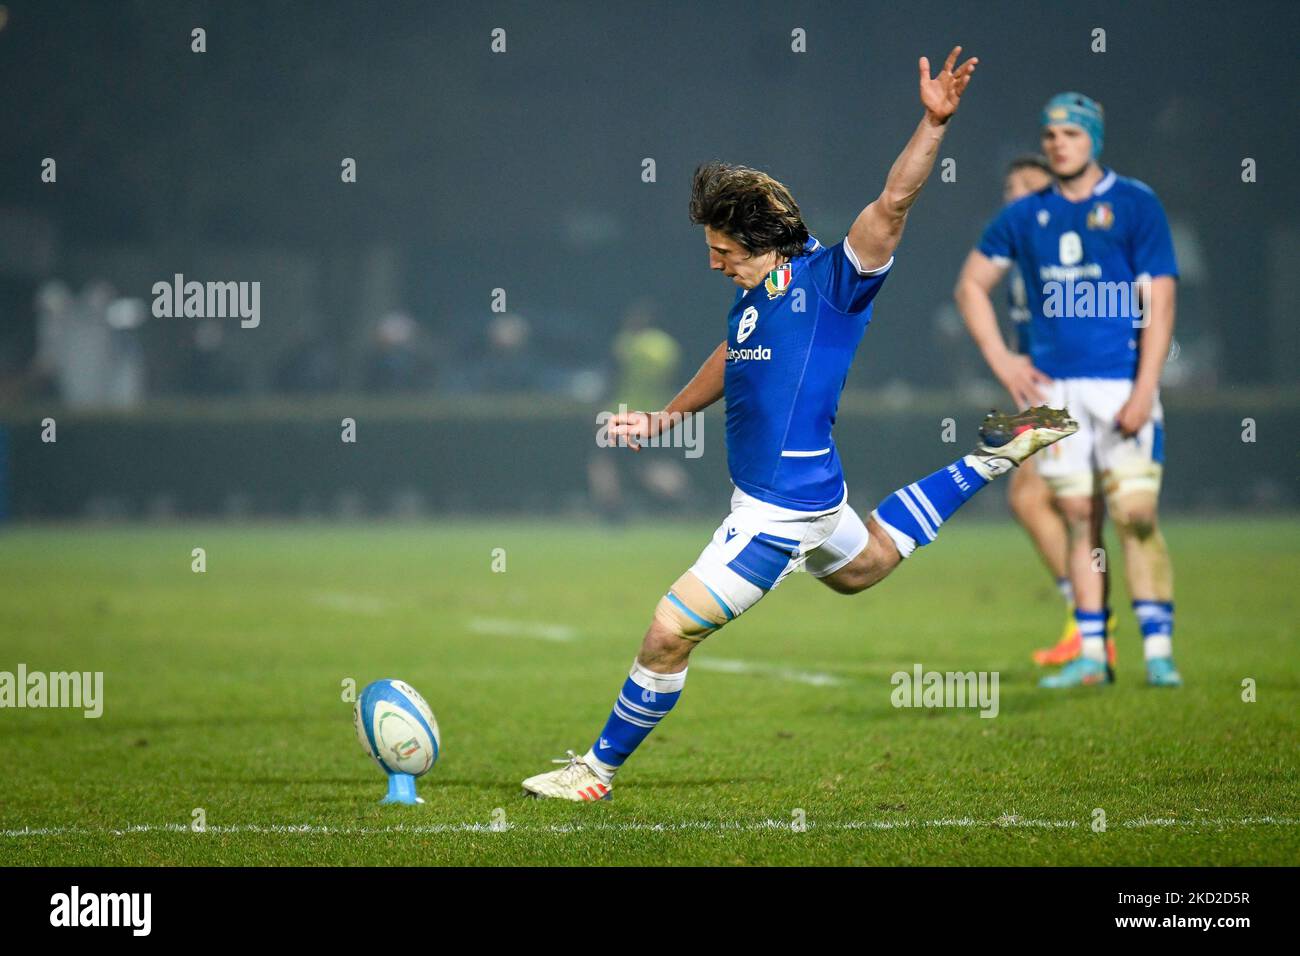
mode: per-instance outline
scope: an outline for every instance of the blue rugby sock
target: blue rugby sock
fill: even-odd
[[[676,703],[684,686],[687,670],[672,674],[662,674],[651,671],[635,660],[607,722],[600,735],[584,757],[584,761],[608,783],[629,756]]]
[[[1081,652],[1082,656],[1102,663],[1106,662],[1106,623],[1108,615],[1108,610],[1094,611],[1084,611],[1076,608],[1074,614],[1080,632],[1082,645]]]
[[[1132,605],[1138,619],[1143,638],[1144,656],[1146,660],[1172,656],[1172,635],[1174,619],[1174,606],[1172,602],[1164,602],[1149,600],[1133,600]]]
[[[945,468],[896,491],[882,502],[872,514],[893,540],[905,559],[914,549],[934,540],[942,524],[989,481],[976,470],[969,456],[965,456]]]

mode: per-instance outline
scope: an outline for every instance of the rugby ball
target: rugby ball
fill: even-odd
[[[418,777],[428,772],[437,761],[440,750],[440,738],[438,724],[426,701],[412,686],[400,680],[382,679],[365,686],[354,707],[354,723],[358,739],[362,747],[386,772],[407,774]]]

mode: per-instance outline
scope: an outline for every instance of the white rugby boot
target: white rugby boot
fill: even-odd
[[[987,478],[997,477],[1009,471],[1038,451],[1078,431],[1078,422],[1070,417],[1068,410],[1054,409],[1042,404],[1011,416],[990,411],[979,428],[980,443],[969,456],[977,462],[977,469]]]
[[[583,801],[612,800],[612,788],[573,751],[569,749],[567,758],[556,759],[551,762],[565,764],[563,768],[527,778],[522,783],[526,795],[539,798],[552,798],[565,799],[576,802]]]

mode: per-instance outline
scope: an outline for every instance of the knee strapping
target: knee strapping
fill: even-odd
[[[1108,501],[1115,501],[1131,494],[1141,494],[1158,495],[1160,489],[1163,469],[1160,464],[1152,462],[1142,462],[1113,468],[1103,476],[1103,489]]]
[[[1095,475],[1090,471],[1081,471],[1063,475],[1043,476],[1055,499],[1073,497],[1091,498],[1095,493],[1096,486]]]
[[[655,619],[663,626],[680,637],[695,641],[702,640],[735,616],[710,589],[693,574],[688,571],[679,578],[660,601],[655,611]]]
[[[1157,529],[1156,508],[1156,498],[1147,492],[1140,492],[1136,495],[1114,494],[1107,498],[1108,511],[1121,535],[1134,537],[1141,541],[1145,541],[1153,535]]]

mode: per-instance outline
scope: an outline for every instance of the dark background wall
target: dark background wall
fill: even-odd
[[[620,304],[641,291],[662,302],[665,323],[695,351],[714,341],[729,289],[706,271],[700,234],[684,213],[691,169],[717,156],[765,168],[790,185],[816,231],[834,241],[873,195],[918,115],[915,56],[939,57],[956,41],[981,58],[980,72],[944,150],[958,162],[957,183],[934,183],[917,212],[869,346],[881,365],[922,380],[936,375],[910,343],[945,299],[960,260],[997,204],[1000,168],[1010,156],[1035,145],[1037,111],[1052,92],[1078,87],[1107,108],[1107,162],[1155,187],[1174,218],[1197,230],[1211,276],[1202,318],[1222,331],[1224,378],[1252,382],[1261,372],[1260,320],[1269,314],[1269,243],[1274,232],[1296,229],[1295,39],[1300,17],[1291,3],[1034,3],[521,5],[12,2],[0,45],[6,119],[0,145],[0,205],[39,217],[58,235],[59,256],[103,246],[143,246],[160,277],[205,245],[233,243],[296,249],[350,273],[370,243],[400,250],[400,297],[420,318],[457,336],[486,309],[488,289],[505,286],[518,307],[563,314],[590,334],[612,327]],[[355,319],[343,279],[312,303],[341,332]],[[38,163],[46,155],[61,161],[58,187],[40,184]],[[355,188],[339,184],[339,160],[356,156],[360,173]],[[1241,158],[1258,160],[1260,183],[1240,183]],[[208,53],[190,53],[189,30],[208,30]],[[507,29],[507,54],[490,54],[490,30]],[[789,52],[793,27],[808,30],[808,53]],[[656,158],[658,183],[640,182],[642,158]],[[1090,30],[1106,29],[1107,53],[1090,53]]]
[[[1035,146],[1038,111],[1051,93],[1078,88],[1106,105],[1106,163],[1155,187],[1170,214],[1183,266],[1177,356],[1166,379],[1170,394],[1243,391],[1289,409],[1300,362],[1297,327],[1296,57],[1296,3],[881,3],[623,4],[245,3],[181,2],[17,2],[6,4],[0,36],[0,378],[21,379],[36,347],[35,289],[55,277],[75,288],[105,278],[123,295],[148,299],[151,283],[183,271],[189,278],[262,280],[264,317],[258,330],[231,330],[224,348],[242,396],[273,392],[277,367],[296,361],[304,336],[324,337],[346,355],[358,352],[376,315],[395,308],[409,313],[452,371],[481,352],[493,288],[532,323],[538,364],[598,366],[629,303],[645,298],[684,348],[683,378],[721,337],[733,287],[708,271],[701,231],[685,215],[691,170],[716,157],[765,168],[791,187],[816,235],[833,243],[876,192],[918,117],[915,57],[938,59],[957,41],[982,62],[942,153],[956,161],[957,181],[930,180],[849,381],[850,391],[906,385],[963,410],[986,375],[949,302],[960,262],[997,206],[1005,161]],[[143,329],[151,402],[189,392],[193,366],[192,330],[184,320],[149,320]],[[56,406],[17,387],[0,391],[0,418],[29,423]],[[43,157],[58,159],[58,184],[39,181]],[[358,160],[358,182],[340,183],[342,158]],[[207,53],[190,52],[192,28],[207,30]],[[791,29],[807,30],[807,53],[791,53]],[[507,53],[491,53],[491,30],[506,29]],[[1294,469],[1283,463],[1270,480],[1294,488]],[[1255,159],[1259,181],[1242,183],[1242,160]],[[1093,29],[1106,30],[1106,53],[1091,52]],[[656,160],[657,182],[642,182],[644,158]]]

